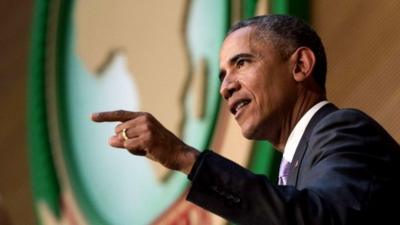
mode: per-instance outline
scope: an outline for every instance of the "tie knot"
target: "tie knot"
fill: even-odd
[[[279,179],[278,184],[281,185],[286,185],[287,183],[287,178],[289,173],[290,167],[290,162],[282,158],[281,165],[280,163],[279,175]]]

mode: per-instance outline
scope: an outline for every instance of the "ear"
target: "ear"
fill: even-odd
[[[301,82],[305,80],[310,78],[314,68],[315,62],[316,61],[315,56],[313,52],[310,48],[306,47],[300,47],[292,54],[291,59],[293,67],[292,71],[293,77],[297,82]]]

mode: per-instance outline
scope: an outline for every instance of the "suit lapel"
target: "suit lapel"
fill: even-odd
[[[329,114],[337,110],[338,108],[334,105],[330,103],[329,103],[316,112],[316,113],[312,118],[306,128],[297,148],[291,164],[291,168],[289,174],[287,184],[290,185],[297,186],[297,181],[299,170],[301,166],[302,161],[308,146],[308,141],[311,133],[313,129],[320,120]]]

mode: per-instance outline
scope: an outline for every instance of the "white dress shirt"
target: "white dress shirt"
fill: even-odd
[[[284,149],[283,158],[287,161],[291,163],[301,138],[303,135],[306,128],[310,121],[317,111],[323,107],[325,105],[329,103],[329,102],[325,100],[318,103],[308,110],[299,121],[295,126],[289,136]]]

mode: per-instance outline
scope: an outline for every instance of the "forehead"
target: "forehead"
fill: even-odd
[[[226,37],[222,45],[220,53],[220,63],[226,62],[231,58],[238,54],[243,54],[243,53],[256,55],[260,54],[264,51],[269,51],[269,54],[274,50],[272,45],[267,39],[263,39],[262,41],[258,38],[254,27],[247,27],[241,28],[233,32]]]
[[[237,30],[228,35],[225,39],[222,46],[220,54],[221,60],[225,56],[234,51],[236,51],[239,49],[251,49],[251,45],[252,41],[254,38],[254,28],[250,27],[245,27]]]

